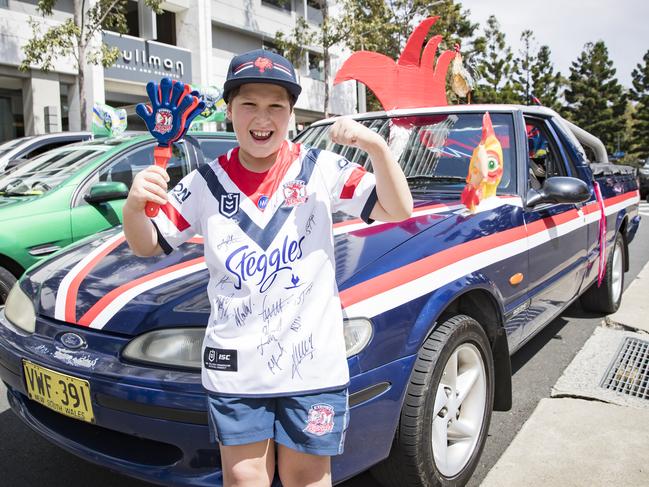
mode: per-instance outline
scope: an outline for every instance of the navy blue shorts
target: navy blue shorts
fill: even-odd
[[[278,397],[250,398],[225,397],[209,393],[208,398],[208,415],[212,439],[226,446],[242,445],[269,439],[295,450],[314,455],[330,456],[342,454],[349,413],[347,389],[337,391],[323,392],[310,395],[299,395]]]

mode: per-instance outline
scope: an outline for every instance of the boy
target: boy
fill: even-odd
[[[208,293],[212,309],[203,344],[202,382],[208,391],[210,428],[219,442],[225,486],[270,486],[275,470],[275,447],[280,477],[284,486],[331,486],[330,456],[342,453],[348,413],[347,386],[349,381],[339,297],[336,289],[331,214],[339,209],[366,220],[399,221],[410,217],[413,202],[403,173],[379,135],[351,119],[339,119],[329,130],[334,143],[359,147],[371,156],[374,175],[331,152],[307,149],[286,140],[289,121],[301,89],[290,61],[270,51],[256,50],[232,58],[223,90],[228,112],[240,146],[188,175],[166,196],[167,173],[154,165],[136,175],[123,211],[125,236],[134,253],[143,257],[170,251],[196,234],[203,235],[206,261],[210,274]],[[161,205],[161,211],[153,220],[146,217],[143,209],[148,200]]]

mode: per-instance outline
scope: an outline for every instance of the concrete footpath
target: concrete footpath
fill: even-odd
[[[649,486],[649,264],[647,264],[624,293],[621,307],[616,313],[605,318],[553,387],[550,398],[542,399],[533,413],[481,484],[481,487],[524,486],[528,487],[543,486]]]

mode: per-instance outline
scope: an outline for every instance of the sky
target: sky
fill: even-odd
[[[538,0],[533,2],[522,0],[458,0],[462,5],[464,10],[470,10],[470,19],[474,22],[479,22],[481,31],[486,25],[486,21],[491,14],[496,16],[505,35],[508,44],[517,56],[521,48],[520,33],[527,28],[534,31],[537,47],[544,44],[550,46],[553,64],[564,76],[568,76],[571,63],[576,60],[582,51],[585,43],[603,40],[608,48],[609,58],[613,61],[617,79],[626,87],[631,87],[631,73],[649,49],[649,0]]]

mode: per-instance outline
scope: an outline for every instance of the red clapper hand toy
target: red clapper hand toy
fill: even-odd
[[[159,142],[154,151],[154,160],[156,165],[164,169],[172,155],[172,147],[173,143],[183,138],[194,118],[204,110],[205,104],[201,101],[198,92],[191,92],[191,86],[178,81],[173,81],[168,78],[162,78],[160,84],[150,81],[145,88],[150,100],[150,105],[141,103],[136,106],[136,112],[144,121],[150,133]],[[159,205],[148,201],[144,210],[148,217],[155,217],[159,210]]]

